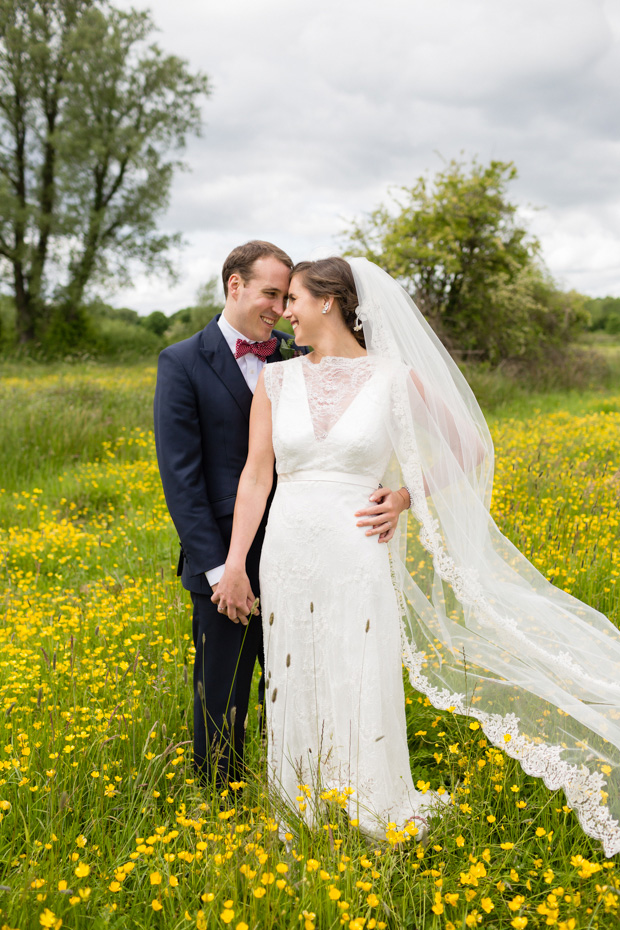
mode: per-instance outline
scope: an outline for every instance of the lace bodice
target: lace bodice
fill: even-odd
[[[316,364],[303,356],[264,368],[265,387],[272,404],[273,440],[278,474],[310,469],[339,471],[365,475],[380,480],[386,469],[391,453],[391,445],[386,426],[386,410],[389,400],[389,365],[385,360],[365,356],[354,358],[326,357]]]

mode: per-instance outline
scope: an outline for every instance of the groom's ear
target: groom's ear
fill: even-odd
[[[231,295],[235,300],[238,297],[241,285],[243,284],[241,277],[238,273],[234,273],[229,276],[228,282],[228,294]]]

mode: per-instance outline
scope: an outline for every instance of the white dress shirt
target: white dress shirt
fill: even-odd
[[[266,363],[253,354],[249,352],[236,361],[250,390],[254,393],[260,373]],[[236,330],[222,314],[218,320],[218,324],[225,339],[234,357],[237,339],[242,339],[248,342],[253,342],[257,340],[251,340]],[[224,572],[223,564],[205,572],[207,579],[212,587],[219,582]]]
[[[254,393],[260,373],[266,363],[253,354],[249,352],[236,360],[239,367],[250,390]],[[222,314],[218,320],[218,324],[227,343],[234,357],[236,349],[236,343],[238,339],[253,343],[257,341],[249,339],[235,329]]]

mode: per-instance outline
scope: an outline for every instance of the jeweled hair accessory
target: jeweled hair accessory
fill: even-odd
[[[373,315],[377,312],[378,308],[364,301],[364,306],[362,310],[362,302],[361,299],[356,312],[356,323],[353,328],[356,332],[363,330],[363,323],[369,321]]]

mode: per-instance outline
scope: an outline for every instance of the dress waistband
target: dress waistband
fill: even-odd
[[[350,484],[369,488],[376,490],[380,485],[380,481],[371,476],[334,471],[312,470],[299,470],[291,473],[282,473],[278,475],[278,481],[324,481]]]

